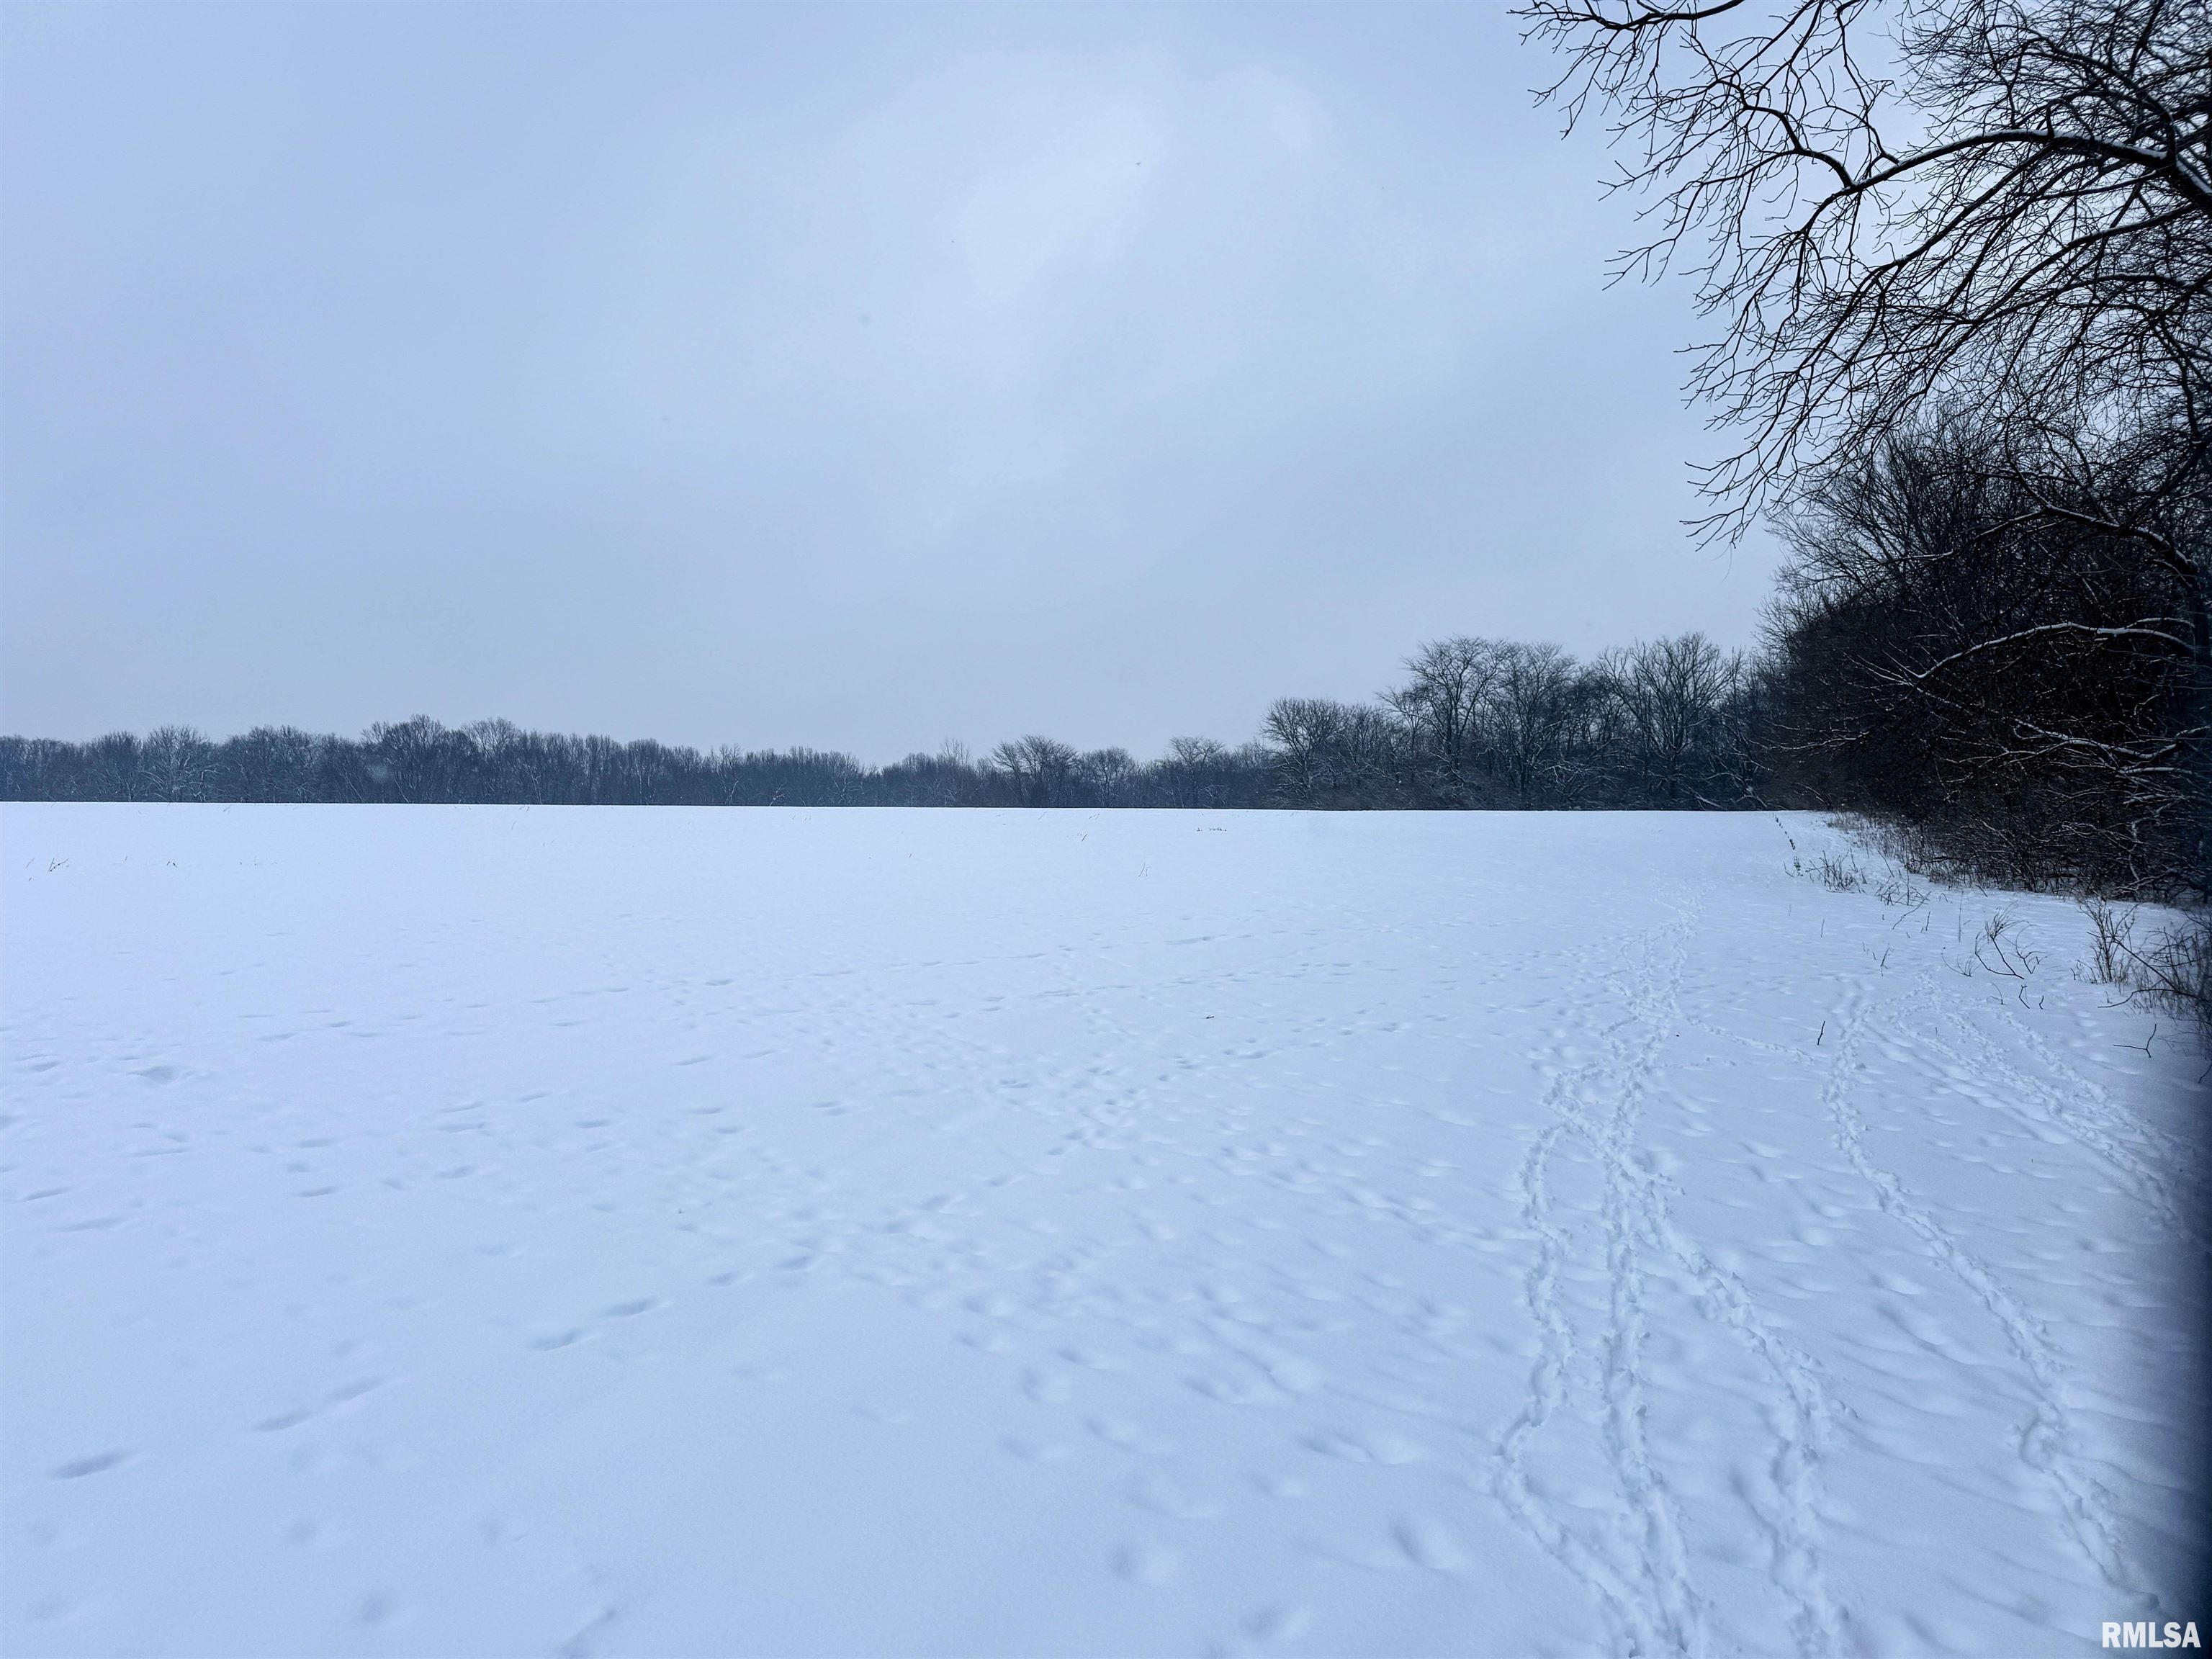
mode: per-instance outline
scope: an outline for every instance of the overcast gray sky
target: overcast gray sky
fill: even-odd
[[[1687,542],[1686,463],[1717,446],[1680,400],[1680,346],[1702,335],[1682,286],[1604,289],[1605,257],[1632,234],[1632,204],[1600,196],[1602,154],[1527,95],[1548,67],[1498,8],[69,6],[0,8],[0,727],[65,738],[183,720],[220,735],[262,722],[345,730],[417,712],[707,744],[842,746],[871,758],[1033,731],[1152,752],[1177,732],[1244,738],[1277,695],[1369,696],[1420,639],[1462,632],[1553,640],[1577,651],[1691,627],[1747,643],[1773,562],[1765,541],[1717,554]]]

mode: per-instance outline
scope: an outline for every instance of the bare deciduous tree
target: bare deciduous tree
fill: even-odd
[[[139,750],[139,766],[146,799],[174,802],[207,799],[215,782],[214,750],[203,735],[189,726],[165,726],[149,733]]]
[[[1018,804],[1034,806],[1059,806],[1070,805],[1079,754],[1069,744],[1045,736],[1032,734],[1000,744],[989,760],[991,767],[1011,781]]]
[[[1431,794],[1441,800],[1455,805],[1478,805],[1483,795],[1478,782],[1478,754],[1487,708],[1496,689],[1509,647],[1486,639],[1462,636],[1427,642],[1404,663],[1410,678],[1403,687],[1384,693],[1383,700],[1406,726]]]
[[[1747,667],[1739,654],[1723,653],[1701,634],[1694,633],[1637,645],[1601,659],[1598,670],[1603,693],[1619,715],[1620,730],[1608,746],[1620,756],[1634,795],[1649,805],[1668,808],[1712,804],[1741,793],[1735,758],[1742,748],[1741,735],[1729,727],[1738,717]]]
[[[1799,555],[1786,579],[1779,633],[1794,708],[1841,722],[1793,732],[1801,757],[1826,748],[1869,799],[1960,836],[1951,850],[2025,874],[2205,891],[2212,798],[2212,0],[1526,0],[1528,31],[1565,57],[1552,93],[1574,123],[1605,119],[1621,159],[1616,185],[1650,195],[1647,235],[1621,259],[1626,274],[1686,267],[1718,334],[1698,349],[1691,386],[1738,445],[1705,474],[1707,533],[1734,533],[1778,510]],[[1877,524],[1893,507],[1935,517]]]
[[[1828,803],[1876,810],[1929,832],[1932,848],[1972,873],[2015,884],[2057,881],[2144,897],[2203,893],[2202,713],[2192,714],[2193,651],[2185,585],[2131,538],[2102,527],[2125,477],[2091,477],[2081,494],[2051,474],[2029,486],[2001,442],[1964,417],[1900,433],[1854,466],[1832,466],[1785,526],[1793,553],[1772,617],[1779,763]],[[2168,495],[2149,520],[2185,540],[2212,503]],[[2080,503],[2070,516],[2045,510]]]
[[[1808,467],[1866,450],[1937,397],[2037,432],[2095,433],[2148,420],[2172,428],[2179,470],[2200,468],[2212,403],[2212,5],[2196,0],[1531,0],[1521,10],[1533,36],[1565,53],[1565,70],[1550,90],[1574,125],[1601,111],[1623,158],[1616,185],[1651,194],[1651,234],[1622,257],[1626,272],[1686,266],[1723,333],[1698,350],[1692,387],[1744,443],[1709,473],[1710,528],[1737,532],[1770,505],[1794,499]]]
[[[1585,708],[1582,678],[1571,657],[1555,644],[1516,644],[1502,647],[1493,691],[1488,701],[1482,737],[1496,773],[1507,784],[1516,804],[1530,806],[1560,803],[1565,799],[1578,718]]]

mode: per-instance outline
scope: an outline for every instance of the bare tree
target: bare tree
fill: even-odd
[[[139,751],[139,768],[147,799],[173,802],[206,799],[215,782],[214,750],[203,735],[189,726],[164,726],[149,733]]]
[[[1264,720],[1264,733],[1272,750],[1283,791],[1289,799],[1300,803],[1319,803],[1339,786],[1338,763],[1346,713],[1346,706],[1327,699],[1282,698],[1272,704]]]
[[[52,739],[40,739],[0,736],[0,799],[33,800],[63,800],[76,793],[83,751],[79,746]]]
[[[1937,787],[1914,811],[2006,848],[2017,873],[2067,851],[2063,866],[2204,889],[2212,834],[2212,521],[2205,508],[2212,450],[2212,0],[1526,0],[1529,33],[1565,55],[1553,94],[1574,124],[1602,113],[1622,158],[1615,185],[1650,194],[1649,235],[1621,258],[1626,274],[1686,267],[1719,333],[1697,352],[1691,386],[1738,445],[1705,474],[1707,533],[1736,534],[1760,514],[1778,510],[1798,550],[1781,625],[1796,706],[1863,723],[1797,728],[1796,750],[1853,745],[1849,775],[1893,803],[1922,784]],[[1920,763],[1902,780],[1865,770],[1878,709]],[[1966,515],[1969,535],[1928,523],[1870,526],[1864,515],[1898,504]],[[1892,487],[1930,457],[1966,471],[1900,495]],[[1910,646],[1911,604],[1933,605]],[[1952,444],[1941,429],[1965,420],[1972,441]],[[1817,664],[1840,678],[1826,691],[1808,678]]]
[[[2101,433],[2120,416],[2172,427],[2177,473],[2202,467],[2212,381],[2212,5],[2196,0],[1528,0],[1519,15],[1566,60],[1551,91],[1573,125],[1601,110],[1623,158],[1615,185],[1652,194],[1651,234],[1622,257],[1622,270],[1644,274],[1685,265],[1722,334],[1698,349],[1692,387],[1744,441],[1708,473],[1709,530],[1739,531],[1769,505],[1792,500],[1808,465],[1863,452],[1937,396],[2037,432]]]
[[[1569,653],[1553,644],[1513,644],[1501,648],[1496,683],[1486,707],[1482,739],[1492,768],[1517,804],[1527,806],[1561,804],[1569,797],[1570,760],[1583,702],[1583,679]]]
[[[1610,654],[1599,665],[1601,694],[1619,716],[1619,727],[1606,746],[1616,753],[1638,803],[1668,808],[1712,804],[1740,792],[1735,758],[1741,745],[1731,727],[1746,671],[1741,655],[1722,652],[1700,633],[1694,633],[1644,643]]]
[[[1402,775],[1407,753],[1405,726],[1385,708],[1316,698],[1284,698],[1270,706],[1263,732],[1273,760],[1279,796],[1288,805],[1319,807],[1375,807],[1403,805]]]
[[[376,722],[366,732],[365,772],[381,799],[406,803],[453,799],[447,788],[453,769],[447,728],[425,714],[399,722]]]
[[[1137,762],[1126,748],[1113,747],[1082,753],[1073,765],[1071,781],[1073,794],[1084,805],[1125,805],[1141,771]]]
[[[334,740],[290,726],[255,728],[222,744],[216,759],[222,799],[256,801],[298,801],[325,798],[329,787],[325,773]]]
[[[1442,805],[1474,805],[1481,797],[1476,763],[1486,710],[1495,692],[1511,648],[1490,640],[1462,636],[1428,642],[1404,662],[1409,678],[1403,686],[1383,694],[1383,702],[1404,723],[1428,793]]]
[[[2124,474],[2090,479],[2082,495],[2048,475],[2030,488],[2002,441],[1965,417],[1901,433],[1854,466],[1829,468],[1785,527],[1792,550],[1770,625],[1777,677],[1777,761],[1818,800],[1882,811],[1918,827],[1933,852],[1973,874],[2017,884],[2053,881],[2142,896],[2204,896],[2202,711],[2196,697],[2185,588],[2134,538],[2106,529],[2108,505],[2129,488]],[[2188,539],[2187,519],[2212,519],[2212,502],[2168,498],[2149,521]],[[2044,503],[2081,507],[2069,516],[2046,511]]]
[[[1156,768],[1164,804],[1178,807],[1206,807],[1224,805],[1223,796],[1230,750],[1215,739],[1185,736],[1171,739],[1167,755]]]
[[[100,737],[90,745],[90,770],[100,787],[100,798],[124,801],[141,799],[145,793],[140,769],[141,744],[136,734],[118,731]]]
[[[1031,806],[1062,806],[1071,805],[1079,755],[1070,744],[1042,735],[1031,734],[1000,744],[991,757],[990,766],[1011,781],[1018,803]]]

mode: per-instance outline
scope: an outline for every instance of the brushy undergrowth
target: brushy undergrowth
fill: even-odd
[[[1881,890],[1912,877],[1939,885],[2008,888],[2074,897],[2091,926],[2090,954],[2075,969],[2080,978],[2111,988],[2123,1000],[2193,1024],[2207,1046],[2212,1046],[2212,908],[2190,905],[2152,907],[2155,919],[2145,915],[2146,904],[2125,897],[2082,891],[2069,881],[1970,856],[1955,837],[1938,838],[1911,824],[1849,814],[1830,822],[1881,859],[1885,874],[1871,880],[1856,859],[1824,853],[1816,865],[1800,866],[1834,890]],[[1984,950],[2005,958],[2005,940],[1984,939]]]

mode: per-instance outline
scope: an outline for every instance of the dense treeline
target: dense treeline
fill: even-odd
[[[182,726],[81,743],[0,738],[0,798],[41,800],[1237,808],[1729,807],[1758,804],[1752,678],[1743,660],[1695,634],[1626,648],[1581,664],[1557,647],[1460,637],[1430,643],[1407,661],[1406,682],[1370,704],[1287,697],[1271,708],[1258,740],[1233,747],[1207,738],[1178,738],[1162,757],[1142,763],[1121,748],[1084,751],[1042,735],[1006,741],[979,761],[956,746],[877,768],[830,751],[713,750],[528,732],[501,720],[451,728],[427,717],[373,726],[357,739],[266,726],[218,742]]]
[[[1624,271],[1687,273],[1711,328],[1692,352],[1690,389],[1735,445],[1703,474],[1711,531],[1729,535],[1764,517],[1779,525],[1792,551],[1771,623],[1761,749],[1771,796],[1869,813],[1925,868],[2109,898],[2175,900],[2196,914],[2176,992],[2212,1014],[2212,3],[2187,0],[1522,0],[1530,33],[1561,53],[1555,94],[1569,124],[1601,124],[1618,147],[1619,183],[1645,196],[1644,241],[1621,256]]]
[[[1744,659],[1694,634],[1615,651],[1583,665],[1558,647],[1461,638],[1432,642],[1407,661],[1407,680],[1371,706],[1285,698],[1270,708],[1262,739],[1281,798],[1291,805],[1490,807],[1732,808],[1759,805],[1757,678]]]
[[[1767,761],[1784,795],[1856,810],[1911,830],[1933,860],[1986,882],[2190,902],[2212,896],[2206,835],[2212,816],[2207,767],[2207,550],[2212,540],[2212,490],[2187,446],[2160,432],[2094,444],[2081,437],[2032,452],[2013,434],[1959,418],[1901,431],[1872,453],[1828,469],[1786,524],[1792,550],[1771,614]]]

